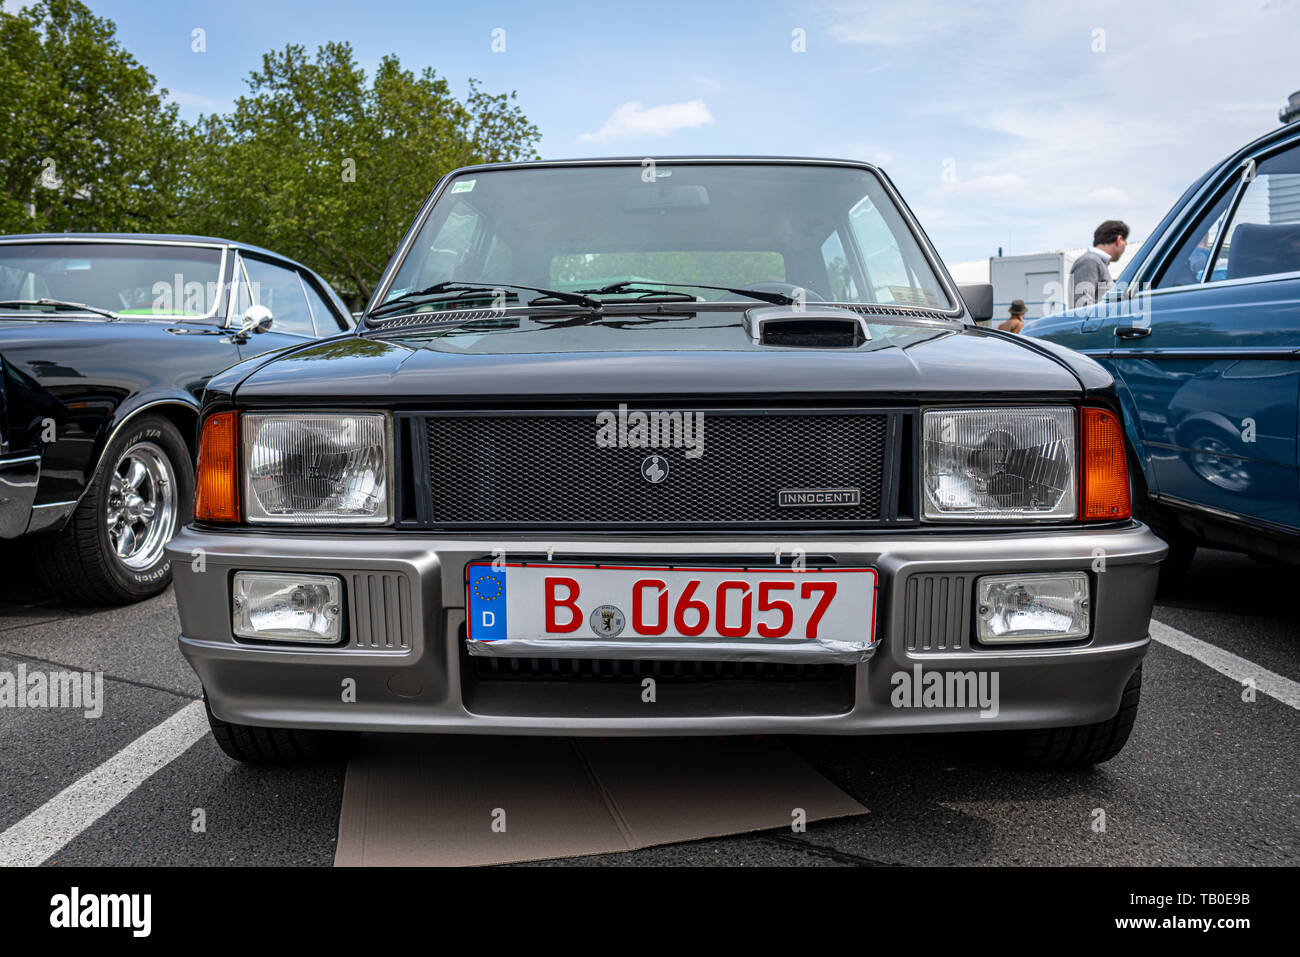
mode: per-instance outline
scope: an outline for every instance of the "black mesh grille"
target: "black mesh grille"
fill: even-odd
[[[844,666],[836,664],[806,664],[762,662],[674,660],[614,659],[568,659],[473,657],[475,675],[482,680],[635,680],[645,677],[684,681],[736,679],[784,681],[833,681],[842,678]]]
[[[434,524],[640,525],[681,526],[710,522],[807,526],[812,523],[872,523],[880,521],[888,482],[885,473],[889,416],[885,413],[780,412],[767,414],[705,411],[703,455],[690,459],[683,448],[600,447],[595,413],[568,412],[537,414],[434,415],[427,419]],[[792,489],[858,489],[858,504],[780,506],[778,492]],[[664,481],[654,485],[642,476],[642,463],[650,455],[662,455],[670,469]]]

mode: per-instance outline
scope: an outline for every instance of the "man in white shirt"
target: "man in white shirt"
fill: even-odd
[[[1110,263],[1119,259],[1125,250],[1130,229],[1127,224],[1118,220],[1106,220],[1095,230],[1093,247],[1076,260],[1071,270],[1072,307],[1089,305],[1099,300],[1112,284],[1109,268]]]

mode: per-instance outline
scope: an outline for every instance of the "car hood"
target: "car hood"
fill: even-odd
[[[753,344],[745,333],[718,337],[717,330],[738,322],[737,314],[718,313],[719,325],[702,324],[696,341],[680,326],[672,337],[657,337],[627,326],[587,330],[588,340],[554,337],[558,349],[550,352],[542,336],[524,346],[522,336],[507,329],[450,335],[426,329],[340,338],[280,354],[243,378],[234,395],[239,404],[358,401],[405,405],[425,401],[542,398],[783,395],[808,398],[872,394],[902,399],[978,394],[983,398],[1030,396],[1079,396],[1083,386],[1065,360],[1047,355],[1034,344],[981,328],[937,323],[871,323],[872,341],[853,349],[789,348]]]

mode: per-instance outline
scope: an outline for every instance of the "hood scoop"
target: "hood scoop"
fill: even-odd
[[[747,310],[745,314],[745,327],[755,345],[783,347],[845,349],[858,347],[871,339],[868,323],[864,317],[851,310],[839,307],[804,304],[802,307],[778,305]]]

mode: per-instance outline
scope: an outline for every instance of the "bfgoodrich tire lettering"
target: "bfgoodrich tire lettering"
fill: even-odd
[[[174,424],[163,416],[148,413],[131,422],[112,439],[104,452],[94,479],[65,528],[32,542],[35,560],[51,589],[70,602],[86,604],[123,604],[147,598],[164,590],[171,580],[171,564],[161,546],[183,525],[191,520],[194,489],[194,470],[187,445]]]

